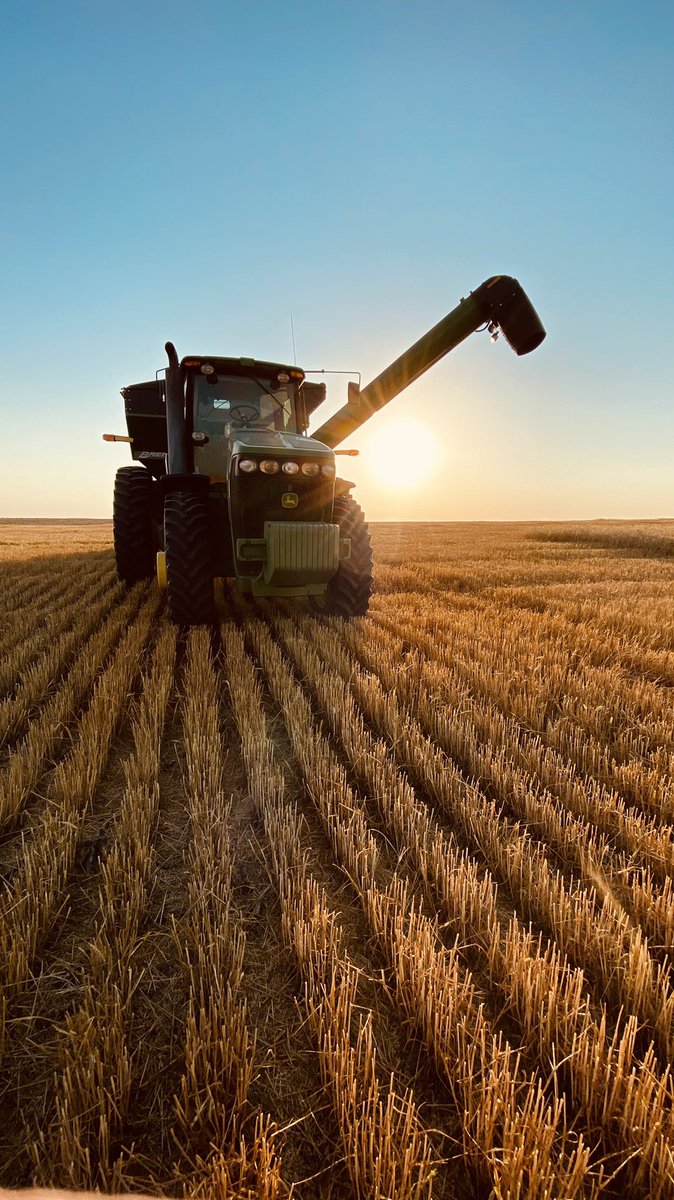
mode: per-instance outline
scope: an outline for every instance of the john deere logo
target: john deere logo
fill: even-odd
[[[291,492],[287,492],[282,495],[281,501],[284,508],[295,508],[298,504],[298,495]]]

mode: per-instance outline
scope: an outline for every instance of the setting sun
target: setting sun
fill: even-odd
[[[364,461],[369,474],[379,487],[404,488],[411,489],[419,486],[433,474],[439,463],[437,443],[430,427],[420,422],[399,419],[390,423],[378,433],[371,448],[364,452]]]

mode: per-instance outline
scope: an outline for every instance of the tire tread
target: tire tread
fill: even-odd
[[[373,588],[372,553],[369,531],[359,504],[350,495],[335,498],[333,514],[333,521],[339,524],[341,536],[351,538],[351,557],[341,562],[337,572],[329,582],[324,597],[311,598],[311,606],[314,611],[323,615],[333,615],[347,619],[366,614]]]
[[[120,580],[130,585],[153,576],[155,568],[155,543],[152,519],[153,480],[144,467],[120,467],[115,476],[113,507],[113,537],[117,572]]]
[[[207,503],[191,493],[177,491],[166,496],[164,515],[164,526],[167,578],[167,595],[169,616],[174,623],[183,626],[210,624],[214,619],[214,599]]]

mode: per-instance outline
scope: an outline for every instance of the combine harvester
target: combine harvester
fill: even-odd
[[[214,619],[214,579],[233,578],[238,589],[253,596],[308,597],[315,612],[348,618],[366,613],[372,589],[372,557],[369,535],[361,509],[350,493],[355,485],[336,476],[335,459],[335,447],[468,336],[483,326],[495,335],[499,327],[514,351],[521,356],[537,348],[546,336],[539,317],[517,279],[497,275],[487,280],[362,390],[350,383],[347,403],[308,437],[310,417],[326,398],[326,384],[308,382],[298,367],[249,359],[191,355],[179,361],[173,343],[166,343],[168,362],[164,378],[123,388],[128,436],[104,435],[106,441],[128,441],[137,466],[119,468],[115,479],[113,525],[117,572],[128,585],[157,573],[160,585],[167,587],[170,619],[183,626],[207,623]]]

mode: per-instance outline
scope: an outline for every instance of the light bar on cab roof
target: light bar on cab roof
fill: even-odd
[[[107,442],[117,442],[132,443],[134,438],[125,435],[103,434],[102,439]]]

